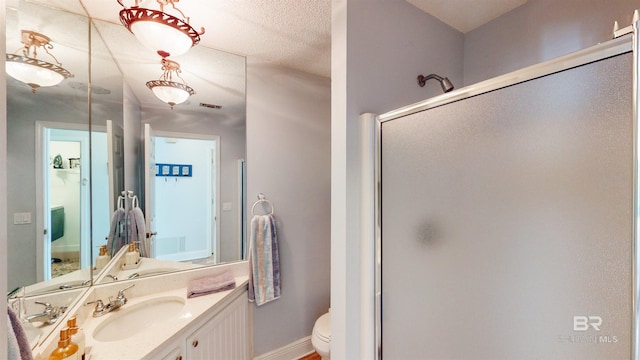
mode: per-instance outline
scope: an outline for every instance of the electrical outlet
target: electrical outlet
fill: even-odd
[[[232,203],[230,202],[223,202],[223,211],[232,211]]]

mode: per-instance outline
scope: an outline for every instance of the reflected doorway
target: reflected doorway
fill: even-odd
[[[82,155],[81,148],[85,145],[83,137],[74,130],[51,129],[49,133],[50,137],[48,144],[49,153],[48,182],[49,205],[50,212],[48,232],[51,246],[51,277],[54,278],[80,269],[80,248],[81,230],[85,229],[86,225],[81,226],[80,219],[81,209],[85,208],[82,203],[86,195],[82,194],[85,180],[81,175],[79,162]]]
[[[219,262],[218,240],[219,236],[218,223],[218,212],[219,174],[218,170],[220,141],[218,136],[208,136],[200,138],[189,137],[184,134],[155,132],[155,153],[156,175],[153,180],[155,189],[154,194],[156,229],[157,233],[153,244],[155,258],[176,261],[191,261],[201,259],[207,259],[214,263]]]
[[[38,122],[36,134],[37,138],[37,168],[41,182],[38,186],[37,207],[37,223],[38,233],[42,235],[42,241],[38,242],[37,257],[38,268],[37,273],[38,281],[42,281],[66,274],[91,265],[91,216],[93,216],[94,229],[102,223],[108,224],[108,192],[102,191],[90,191],[90,184],[95,189],[104,189],[108,188],[107,157],[107,137],[105,131],[94,131],[90,140],[88,131],[83,129],[84,125],[59,123]],[[97,211],[92,214],[90,210],[90,201],[98,208],[105,208],[104,212]],[[94,161],[90,161],[90,146],[93,146],[92,156]],[[92,172],[93,182],[89,181]],[[104,216],[107,221],[101,221]],[[91,173],[88,166],[92,166]]]

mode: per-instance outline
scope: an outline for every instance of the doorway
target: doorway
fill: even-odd
[[[156,175],[154,180],[155,190],[153,195],[155,205],[156,233],[154,250],[156,258],[175,261],[191,261],[205,258],[217,263],[219,257],[218,244],[219,233],[218,222],[218,213],[219,173],[218,169],[220,140],[217,136],[194,137],[187,134],[155,132],[155,153]]]
[[[90,184],[95,189],[107,188],[108,177],[106,171],[106,133],[102,131],[94,131],[90,140],[88,132],[83,125],[66,123],[37,122],[37,169],[38,173],[37,196],[37,229],[42,238],[38,243],[37,259],[38,267],[37,271],[38,281],[48,280],[91,265],[91,219],[93,218],[94,230],[99,230],[102,223],[108,224],[103,218],[109,213],[90,212],[90,200],[97,209],[108,207],[99,204],[108,204],[108,195],[103,191],[90,191]],[[94,148],[91,154],[94,160],[90,162],[90,145]],[[89,165],[95,181],[90,181]]]

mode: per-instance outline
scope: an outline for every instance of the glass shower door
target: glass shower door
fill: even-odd
[[[634,127],[632,97],[632,53],[627,53],[382,123],[381,129],[382,223],[382,359],[631,359],[633,268]]]

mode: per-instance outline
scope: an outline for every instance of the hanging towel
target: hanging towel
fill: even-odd
[[[280,265],[278,251],[278,245],[276,231],[276,222],[274,217],[271,213],[270,215],[258,215],[254,216],[251,222],[250,247],[249,266],[250,264],[249,281],[249,300],[254,301],[258,306],[276,299],[280,298]]]
[[[234,289],[236,286],[235,278],[233,274],[229,269],[223,273],[208,277],[193,280],[188,283],[187,292],[187,297],[190,298],[206,295],[218,292]]]
[[[30,344],[18,317],[12,309],[8,306],[8,319],[7,324],[8,344],[8,359],[11,360],[17,359],[22,360],[33,360],[33,358]]]
[[[141,209],[136,206],[130,210],[128,218],[129,218],[129,232],[128,236],[129,242],[138,242],[140,251],[140,255],[144,257],[150,257],[150,240],[146,238],[146,227],[144,215]]]
[[[126,213],[123,208],[119,208],[114,211],[111,219],[110,230],[107,240],[107,247],[108,251],[111,256],[115,255],[126,243],[127,245],[126,237],[127,235],[125,230],[126,224]]]
[[[11,321],[7,321],[7,351],[8,355],[7,360],[21,360],[20,350],[15,333],[11,325]]]

